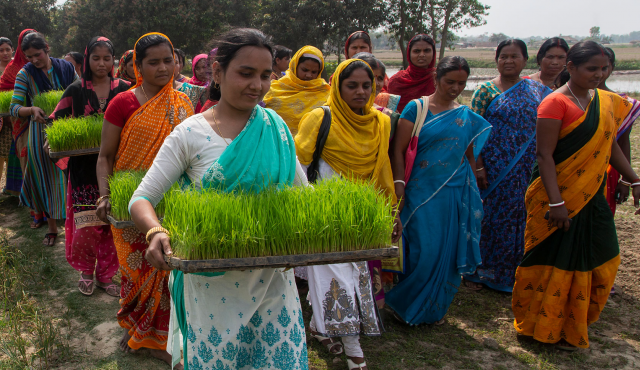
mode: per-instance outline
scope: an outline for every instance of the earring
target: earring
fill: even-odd
[[[220,85],[219,84],[214,82],[213,87],[217,90],[219,90]]]

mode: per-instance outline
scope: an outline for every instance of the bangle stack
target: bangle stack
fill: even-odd
[[[102,201],[104,201],[106,199],[110,199],[110,195],[104,195],[100,197],[99,197],[96,202],[95,206],[98,207]]]
[[[565,203],[563,200],[562,202],[554,204],[549,204],[549,207],[552,208],[559,207],[565,205]]]
[[[169,236],[170,234],[168,230],[160,226],[156,227],[154,227],[148,230],[146,237],[147,244],[150,244],[150,237],[157,233],[161,232],[166,234]]]
[[[626,186],[631,186],[631,183],[626,181],[622,179],[618,181],[620,182],[618,183],[620,183]]]

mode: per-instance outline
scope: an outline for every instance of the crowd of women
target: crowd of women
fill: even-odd
[[[346,354],[348,369],[367,369],[359,335],[383,336],[380,308],[405,325],[443,324],[446,312],[462,282],[472,290],[488,288],[512,294],[516,332],[567,350],[589,347],[587,326],[597,320],[611,292],[620,261],[613,211],[632,194],[636,208],[640,199],[640,180],[630,165],[629,131],[640,112],[640,102],[610,91],[605,83],[615,66],[614,52],[593,41],[583,41],[570,48],[560,37],[547,40],[536,54],[540,71],[530,76],[520,76],[529,57],[526,44],[514,38],[500,43],[495,56],[499,77],[477,86],[469,108],[458,101],[471,71],[465,58],[445,57],[436,65],[436,45],[430,36],[418,34],[407,45],[408,68],[388,78],[384,64],[374,56],[370,36],[361,30],[347,37],[344,58],[327,83],[322,77],[326,62],[320,49],[308,45],[294,53],[255,29],[234,29],[217,38],[213,51],[193,57],[191,79],[181,75],[186,56],[161,33],[144,34],[120,59],[116,73],[114,45],[105,36],[91,38],[83,54],[70,52],[64,60],[51,57],[45,36],[29,28],[20,34],[14,55],[11,40],[0,37],[0,90],[14,90],[10,115],[0,131],[0,157],[8,157],[7,191],[32,210],[33,229],[48,223],[44,244],[54,245],[57,235],[56,220],[65,219],[66,260],[80,273],[78,290],[89,297],[96,287],[121,300],[117,319],[124,332],[119,348],[126,352],[144,349],[178,369],[308,369],[305,328],[334,355]],[[268,186],[304,186],[336,176],[372,181],[397,210],[391,239],[403,242],[399,259],[326,265],[291,270],[275,269],[186,274],[170,269],[163,256],[171,254],[170,236],[153,210],[173,184],[216,188],[222,191],[259,191]],[[100,154],[51,160],[44,130],[48,119],[104,114]],[[128,205],[137,228],[119,229],[109,226],[110,202],[108,176],[123,170],[149,170]],[[53,90],[65,90],[51,117],[32,104],[34,95]],[[313,314],[305,324],[300,297],[310,302]],[[120,286],[112,279],[120,271]]]

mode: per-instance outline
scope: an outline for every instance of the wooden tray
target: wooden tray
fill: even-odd
[[[224,259],[202,260],[185,260],[175,257],[169,256],[165,256],[165,260],[169,266],[185,273],[230,271],[237,270],[243,270],[267,268],[276,268],[319,265],[376,260],[398,257],[399,253],[398,247],[388,247],[388,248],[354,251],[282,256],[259,257],[247,258]]]
[[[116,220],[113,216],[109,215],[107,215],[107,216],[109,223],[117,229],[124,229],[134,227],[136,227],[134,222],[132,221],[122,221]],[[159,218],[160,223],[162,223],[163,218]]]
[[[8,113],[0,113],[0,117],[10,117],[10,113],[6,112]]]
[[[93,154],[95,154],[99,153],[100,149],[99,147],[95,148],[92,148],[75,150],[55,152],[50,149],[49,156],[52,158],[60,158],[78,156]]]

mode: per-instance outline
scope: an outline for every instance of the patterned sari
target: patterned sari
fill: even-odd
[[[515,317],[514,325],[518,333],[529,336],[540,342],[555,343],[562,339],[575,346],[585,348],[589,347],[588,326],[597,320],[607,301],[620,263],[619,249],[614,220],[605,198],[604,191],[612,144],[619,126],[630,110],[631,104],[614,93],[597,90],[584,115],[561,130],[557,146],[553,155],[556,167],[558,185],[572,221],[569,231],[565,232],[549,225],[544,216],[549,209],[549,200],[536,164],[526,196],[527,220],[525,238],[525,255],[516,272],[516,281],[513,289],[512,306]]]
[[[122,275],[121,280],[121,308],[117,315],[120,326],[128,330],[131,337],[128,344],[132,349],[147,348],[165,350],[167,340],[170,309],[168,282],[169,272],[155,269],[144,259],[144,253],[148,246],[144,235],[135,228],[119,229],[112,227],[112,231]],[[120,137],[120,144],[115,158],[114,171],[133,170],[142,170],[150,167],[164,140],[178,124],[193,114],[193,109],[189,100],[184,94],[173,89],[173,80],[156,95],[135,111],[127,121]],[[134,51],[133,60],[137,78],[135,88],[141,85],[143,78],[135,66],[136,55]]]
[[[524,248],[524,232],[526,221],[526,212],[523,201],[535,158],[535,131],[538,105],[552,91],[538,82],[525,79],[506,91],[502,93],[492,81],[479,86],[474,95],[472,103],[473,110],[484,117],[493,127],[492,132],[481,154],[487,174],[489,188],[480,192],[483,199],[484,214],[480,247],[482,258],[482,264],[473,275],[465,276],[467,280],[484,284],[493,289],[506,292],[512,292],[515,271],[521,260]]]
[[[492,129],[489,123],[465,106],[434,115],[429,112],[419,137],[418,152],[405,193],[405,204],[400,216],[403,223],[403,241],[405,261],[405,274],[399,274],[400,283],[386,294],[386,303],[408,324],[434,323],[442,319],[446,313],[461,282],[461,273],[472,273],[481,262],[479,249],[481,222],[483,214],[482,204],[474,173],[464,153],[473,142],[474,154],[478,156]],[[404,110],[416,112],[416,102],[410,102]]]

